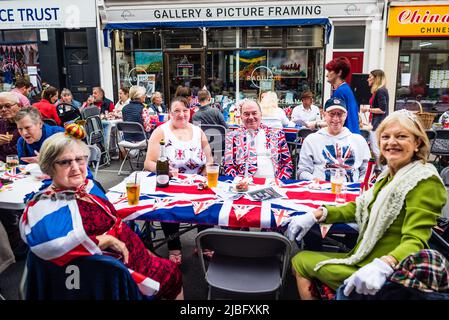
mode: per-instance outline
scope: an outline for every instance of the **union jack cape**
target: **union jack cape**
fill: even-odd
[[[66,265],[72,260],[78,257],[98,254],[102,254],[101,250],[91,238],[85,232],[74,192],[56,192],[48,190],[37,193],[29,202],[20,220],[20,229],[22,238],[29,246],[31,251],[43,260],[51,261],[60,266]],[[102,208],[115,220],[115,224],[107,233],[113,235],[119,232],[122,221],[113,215],[110,209],[102,201],[108,201],[106,195],[90,180],[86,180],[85,191],[89,198]],[[128,268],[131,275],[144,296],[152,296],[156,294],[160,287],[159,283]]]

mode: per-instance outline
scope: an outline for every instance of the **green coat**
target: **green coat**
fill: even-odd
[[[332,258],[345,258],[353,254],[360,244],[360,240],[351,252],[345,253],[301,251],[292,259],[292,266],[299,275],[308,279],[317,278],[322,282],[335,289],[342,285],[344,280],[361,267],[384,255],[390,255],[400,261],[411,254],[428,247],[427,243],[431,235],[431,228],[436,224],[436,220],[446,202],[447,194],[445,189],[438,177],[433,176],[418,183],[416,187],[407,194],[404,205],[398,217],[386,231],[370,253],[360,262],[352,266],[347,265],[331,264],[324,265],[317,271],[313,270],[317,263]],[[350,222],[355,222],[355,201],[342,206],[326,206],[328,213],[325,223]],[[389,182],[386,178],[377,182],[374,186],[373,199],[368,208],[370,210],[373,203],[377,198],[379,191]]]

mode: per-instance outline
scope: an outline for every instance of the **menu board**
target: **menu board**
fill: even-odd
[[[431,70],[430,73],[429,87],[430,89],[449,88],[449,70]]]

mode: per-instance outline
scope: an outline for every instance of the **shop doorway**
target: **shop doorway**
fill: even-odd
[[[89,72],[92,72],[88,57],[88,52],[87,48],[69,49],[66,48],[67,74],[67,88],[71,90],[72,93],[75,100],[82,102],[86,100],[88,95],[92,92],[92,84],[89,80]]]
[[[346,81],[350,86],[352,77],[352,73],[362,73],[363,71],[363,57],[364,53],[362,52],[334,52],[333,54],[333,58],[335,58],[343,56],[349,59],[349,60],[351,64],[351,70],[346,80]]]
[[[178,86],[185,86],[191,88],[192,94],[196,96],[197,92],[205,85],[205,55],[204,51],[188,51],[182,52],[176,51],[178,52],[165,52],[164,57],[164,87],[165,89],[164,94],[166,103],[169,104],[171,99],[174,97],[176,90]]]

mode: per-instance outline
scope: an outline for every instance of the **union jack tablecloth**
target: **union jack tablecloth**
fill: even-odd
[[[219,177],[219,188],[199,190],[198,185],[205,178],[195,175],[179,175],[178,179],[171,180],[168,188],[156,188],[155,175],[143,173],[141,181],[141,194],[139,204],[135,206],[128,205],[124,184],[113,188],[107,195],[110,201],[114,204],[119,216],[126,220],[149,220],[171,222],[179,222],[236,227],[275,228],[279,227],[284,219],[291,215],[299,215],[325,204],[334,204],[335,195],[331,193],[330,183],[322,182],[312,185],[311,181],[304,181],[290,180],[282,181],[275,179],[253,178],[252,189],[271,185],[286,197],[268,201],[252,201],[247,195],[236,200],[222,196],[222,192],[232,186],[232,177]],[[323,238],[330,229],[344,231],[354,231],[348,224],[336,224],[334,225],[321,225]],[[354,201],[359,194],[360,184],[349,184],[345,193],[347,201]]]

